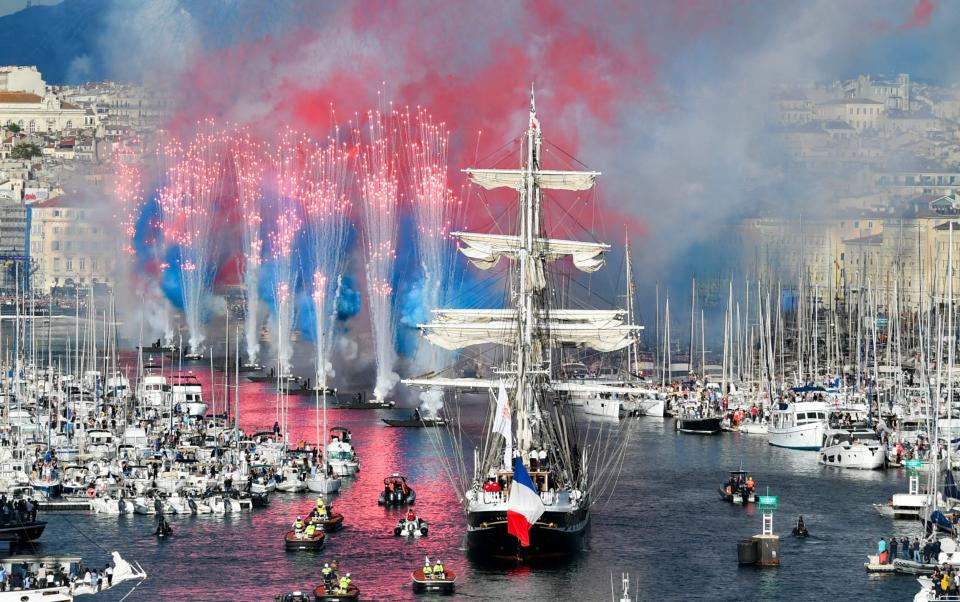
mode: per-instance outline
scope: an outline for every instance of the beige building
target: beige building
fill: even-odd
[[[0,91],[0,125],[14,123],[27,133],[51,132],[95,126],[94,122],[84,109],[76,105],[62,101],[51,94],[42,97],[36,94],[24,92]]]
[[[869,99],[855,98],[847,98],[823,101],[817,105],[816,111],[819,118],[826,121],[835,120],[845,122],[857,130],[876,129],[886,111],[885,105],[881,102]]]
[[[111,223],[108,212],[88,201],[61,197],[31,204],[30,251],[37,270],[35,285],[45,291],[58,287],[113,285],[118,260],[121,252],[121,238],[118,233],[105,225]]]
[[[732,258],[734,265],[742,266],[745,278],[796,286],[802,275],[805,286],[816,286],[831,290],[839,298],[846,293],[870,290],[880,306],[892,306],[895,293],[902,305],[915,310],[921,302],[927,307],[934,300],[945,301],[949,290],[950,265],[953,261],[953,295],[960,297],[960,201],[950,196],[928,196],[913,198],[908,211],[897,214],[870,211],[850,216],[799,222],[795,220],[756,218],[742,220],[727,239],[739,248]]]

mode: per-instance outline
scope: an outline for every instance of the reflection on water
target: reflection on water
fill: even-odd
[[[866,553],[874,549],[877,538],[895,533],[892,524],[875,513],[870,505],[905,487],[905,477],[897,472],[844,472],[819,466],[815,454],[768,447],[765,437],[728,434],[709,437],[675,433],[671,419],[644,418],[635,421],[620,480],[609,498],[596,506],[585,553],[565,563],[547,567],[478,565],[465,558],[462,512],[443,472],[431,435],[424,430],[388,428],[374,411],[330,410],[327,422],[352,429],[362,468],[356,479],[345,479],[341,493],[333,498],[334,507],[346,516],[346,528],[329,536],[325,549],[315,552],[285,552],[282,537],[297,514],[307,514],[313,502],[312,495],[273,494],[269,508],[235,516],[173,517],[174,537],[162,542],[152,536],[153,519],[139,516],[49,515],[50,525],[36,552],[79,553],[96,565],[105,563],[112,548],[142,563],[151,576],[128,600],[271,600],[275,593],[318,585],[322,563],[335,558],[361,588],[363,599],[435,599],[411,592],[409,574],[428,554],[458,572],[458,599],[543,601],[610,599],[612,573],[618,585],[620,571],[629,571],[643,600],[715,599],[728,600],[807,600],[865,595],[873,599],[907,599],[916,589],[910,577],[868,578],[861,567]],[[761,531],[761,517],[752,510],[720,502],[716,491],[727,472],[741,463],[781,501],[774,530],[785,535],[781,543],[782,567],[770,570],[737,567],[736,541]],[[396,471],[406,475],[417,492],[416,512],[430,523],[430,535],[412,542],[392,536],[392,528],[404,510],[380,508],[376,502],[385,475]],[[270,428],[276,416],[274,395],[268,384],[242,383],[242,422],[249,427]],[[314,399],[291,397],[291,429],[294,439],[315,439]],[[466,441],[479,442],[487,400],[479,397],[462,405]],[[812,537],[801,541],[788,536],[798,514],[803,514]],[[119,600],[130,588],[102,594],[104,600]],[[591,434],[610,425],[590,424]],[[466,460],[471,461],[473,443],[467,443]]]

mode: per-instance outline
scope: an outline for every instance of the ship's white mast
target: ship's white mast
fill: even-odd
[[[539,266],[532,265],[537,259],[534,255],[534,239],[538,232],[537,203],[538,192],[535,175],[540,142],[540,134],[536,116],[534,91],[531,85],[530,111],[528,124],[525,165],[522,169],[525,180],[525,187],[520,194],[520,217],[519,290],[520,302],[516,305],[520,308],[518,333],[522,333],[522,338],[515,350],[517,372],[515,402],[517,410],[517,448],[523,453],[528,452],[531,446],[529,416],[534,404],[531,368],[533,357],[533,333],[536,316],[534,309],[535,288],[529,277],[533,269],[538,271]]]

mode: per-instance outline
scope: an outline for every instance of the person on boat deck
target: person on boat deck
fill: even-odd
[[[914,540],[911,546],[913,551],[913,558],[915,562],[920,563],[921,561],[921,547],[920,542],[918,538],[914,538]]]
[[[748,476],[747,480],[746,481],[746,487],[748,491],[748,492],[752,492],[755,488],[755,484],[754,480],[752,476]]]
[[[445,573],[444,566],[438,558],[434,563],[433,570],[433,577],[436,579],[445,579]]]
[[[297,517],[294,524],[293,525],[294,530],[298,533],[303,531],[304,529],[304,524],[301,517],[297,515]]]
[[[898,550],[898,541],[896,537],[892,536],[889,543],[889,547],[890,551],[889,555],[890,563],[897,558]]]
[[[316,527],[313,523],[309,523],[304,530],[304,534],[307,538],[311,538],[315,537],[316,533]]]
[[[414,530],[421,528],[422,521],[414,512],[410,511],[406,516],[403,527],[405,530],[412,527]]]
[[[349,590],[352,580],[349,573],[348,573],[339,579],[339,589],[341,593],[345,593]]]
[[[495,500],[500,498],[501,488],[495,477],[489,477],[483,486],[483,490],[486,494],[490,494]]]
[[[428,556],[425,560],[424,568],[422,569],[425,579],[429,580],[433,578],[433,569],[431,565]]]
[[[330,567],[329,563],[325,563],[321,571],[323,579],[324,584],[324,588],[328,591],[332,589],[333,577],[332,569]]]
[[[325,502],[322,496],[318,496],[316,503],[315,512],[318,517],[324,519],[328,518],[328,510],[326,506]]]
[[[887,543],[885,539],[881,538],[878,543],[878,557],[880,564],[887,564],[886,560],[887,558]]]

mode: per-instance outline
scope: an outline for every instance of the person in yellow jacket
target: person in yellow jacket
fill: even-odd
[[[348,572],[345,576],[341,577],[339,581],[339,585],[340,593],[346,593],[349,589],[352,580]]]
[[[327,515],[328,511],[324,500],[322,496],[317,498],[316,506],[314,511],[317,518],[323,520],[327,519]]]
[[[294,530],[298,533],[303,531],[304,529],[304,524],[301,517],[297,516],[296,520],[293,526]]]
[[[306,527],[304,532],[307,538],[313,538],[315,535],[316,531],[316,527],[313,523],[309,523]]]
[[[423,569],[424,578],[428,580],[432,579],[433,570],[428,560],[424,565]]]
[[[443,565],[439,559],[435,561],[433,568],[433,574],[434,578],[439,579],[445,579],[445,573]]]

